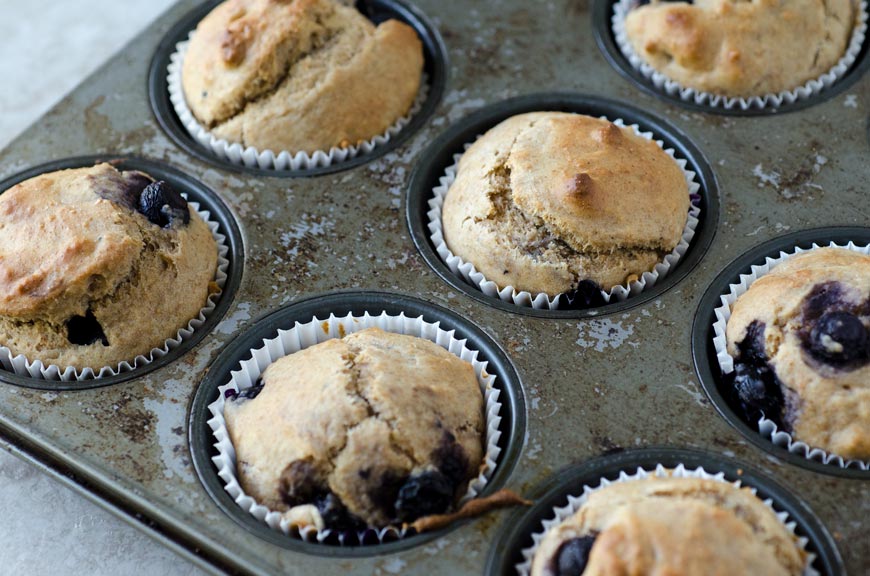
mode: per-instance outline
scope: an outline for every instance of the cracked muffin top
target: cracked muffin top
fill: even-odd
[[[376,26],[353,8],[332,0],[229,0],[219,5],[199,23],[183,62],[182,85],[186,100],[197,120],[218,137],[262,150],[313,151],[355,145],[382,133],[410,110],[419,88],[423,64],[422,45],[413,28],[393,19]]]
[[[870,460],[870,262],[870,257],[848,249],[822,248],[791,257],[754,282],[735,302],[726,330],[728,352],[735,358],[735,394],[749,421],[756,423],[760,412],[792,434],[796,439],[846,458]]]
[[[135,359],[172,338],[198,314],[207,301],[216,270],[217,246],[209,227],[166,182],[155,182],[148,175],[135,171],[120,172],[107,163],[92,167],[51,172],[26,180],[0,194],[0,344],[11,349],[13,355],[23,354],[30,360],[39,360],[48,365],[100,368]]]
[[[531,574],[535,576],[611,576],[617,574],[650,574],[674,576],[704,574],[754,574],[800,576],[805,564],[805,552],[798,548],[795,539],[767,506],[747,488],[737,488],[730,483],[697,478],[649,478],[615,483],[589,494],[588,499],[575,514],[546,533],[534,557]]]
[[[481,471],[485,426],[482,393],[472,366],[434,343],[424,339],[370,328],[341,338],[329,340],[283,357],[267,367],[257,385],[227,400],[224,414],[237,459],[237,471],[242,488],[259,503],[282,512],[294,525],[346,530],[397,525],[450,510],[465,492],[469,481]]]
[[[577,114],[557,112],[540,112],[513,116],[486,132],[462,155],[455,180],[447,192],[442,213],[444,241],[453,253],[471,263],[488,279],[503,287],[511,285],[517,290],[555,295],[575,290],[586,279],[607,290],[649,270],[677,246],[687,221],[690,198],[683,170],[656,143],[635,134],[631,128],[621,128],[608,121]]]
[[[654,2],[630,11],[625,22],[627,36],[636,53],[653,68],[682,85],[706,92],[732,97],[752,97],[794,89],[830,70],[845,53],[854,27],[855,7],[852,0],[697,0],[693,3],[677,2]]]

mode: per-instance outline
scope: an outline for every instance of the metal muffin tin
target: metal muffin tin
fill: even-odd
[[[194,396],[216,366],[219,352],[255,320],[295,302],[340,290],[373,291],[414,297],[448,309],[489,336],[504,351],[521,378],[527,432],[516,442],[520,453],[503,485],[525,495],[566,467],[609,452],[644,446],[679,446],[737,458],[790,491],[831,534],[848,573],[863,574],[870,563],[866,515],[870,481],[822,473],[760,448],[723,419],[705,394],[693,364],[691,329],[702,296],[722,269],[749,250],[783,234],[826,226],[867,226],[866,196],[870,173],[867,119],[870,112],[870,81],[866,53],[840,89],[791,114],[748,117],[699,112],[649,94],[622,76],[596,44],[598,3],[563,0],[534,4],[512,0],[496,3],[417,1],[409,13],[420,14],[441,34],[446,57],[444,94],[431,96],[434,112],[406,131],[395,148],[334,172],[293,179],[224,165],[179,142],[167,128],[166,109],[152,110],[148,79],[156,73],[151,66],[192,10],[205,10],[196,0],[182,0],[0,154],[0,179],[54,160],[85,155],[136,156],[189,175],[218,194],[240,229],[244,252],[244,273],[221,321],[181,357],[112,386],[74,391],[35,390],[0,381],[0,432],[4,444],[206,568],[245,573],[353,574],[392,573],[481,574],[498,535],[520,511],[499,511],[414,543],[351,558],[278,545],[239,525],[216,503],[198,477],[190,446]],[[652,298],[591,317],[537,317],[495,307],[446,281],[417,250],[407,194],[410,176],[435,140],[482,106],[543,92],[580,93],[640,109],[651,118],[667,122],[712,165],[721,209],[710,244],[695,266]]]

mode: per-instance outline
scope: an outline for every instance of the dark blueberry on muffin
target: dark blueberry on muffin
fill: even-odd
[[[746,337],[738,346],[740,353],[734,367],[734,389],[741,408],[747,420],[755,422],[761,414],[781,425],[783,424],[783,394],[775,373],[768,362],[764,349],[764,323],[754,322],[748,327]]]
[[[87,346],[99,342],[104,346],[110,345],[101,325],[94,316],[92,310],[89,309],[84,316],[74,316],[69,319],[66,324],[67,328],[67,339],[73,344]]]
[[[589,554],[595,541],[595,536],[583,536],[565,541],[560,547],[556,555],[556,564],[555,569],[556,576],[568,576],[581,575],[585,569],[588,561]]]
[[[606,303],[600,287],[596,282],[587,279],[579,282],[576,288],[566,293],[565,294],[568,309],[586,309],[604,305]]]
[[[138,209],[152,223],[163,228],[167,228],[177,221],[186,226],[190,220],[190,215],[186,200],[167,182],[161,180],[147,185],[143,190],[139,198]]]
[[[395,504],[395,508],[398,520],[402,522],[412,522],[418,518],[426,516],[445,512],[454,501],[455,484],[439,471],[428,471],[418,475],[411,476],[400,489]]]
[[[818,319],[810,334],[809,348],[816,358],[835,364],[847,363],[866,358],[868,351],[868,336],[866,328],[859,318],[848,312],[840,311],[826,313]]]

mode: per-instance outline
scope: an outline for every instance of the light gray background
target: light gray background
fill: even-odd
[[[175,0],[77,0],[69,2],[57,0],[0,0],[0,148],[5,147],[10,141],[117,51],[170,5]],[[0,573],[20,575],[65,574],[110,575],[121,574],[200,575],[201,571],[146,536],[20,460],[0,449]]]

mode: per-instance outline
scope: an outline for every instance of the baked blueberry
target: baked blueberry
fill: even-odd
[[[100,341],[103,346],[108,346],[109,342],[100,323],[89,308],[84,316],[73,316],[66,322],[67,334],[67,338],[70,343],[78,345],[90,345]]]
[[[852,362],[867,357],[868,353],[868,335],[867,330],[861,320],[853,314],[843,311],[825,313],[816,322],[810,334],[809,349],[816,358],[836,364]]]
[[[240,391],[234,395],[235,399],[251,400],[257,397],[264,387],[264,383],[262,378],[258,378],[254,384],[250,387],[246,389]]]
[[[585,309],[605,305],[605,301],[600,287],[596,282],[586,279],[580,281],[575,289],[564,294],[567,301],[566,309]]]
[[[453,502],[455,486],[445,475],[438,471],[428,471],[421,474],[409,477],[399,490],[395,503],[395,509],[398,520],[405,522],[412,522],[418,518],[426,516],[445,512]]]
[[[765,324],[756,321],[749,325],[744,340],[738,344],[739,355],[736,359],[733,384],[735,393],[741,409],[747,420],[754,423],[762,413],[768,418],[778,423],[782,423],[782,418],[784,401],[780,384],[773,369],[769,364],[765,351],[764,342]]]
[[[455,485],[459,485],[467,478],[468,470],[468,457],[461,445],[456,440],[455,436],[448,431],[444,430],[442,434],[442,440],[440,445],[435,451],[433,455],[433,461],[438,469]]]
[[[584,536],[565,541],[559,548],[554,559],[555,569],[556,576],[578,576],[582,574],[586,567],[591,550],[595,540],[595,536]]]
[[[177,220],[186,226],[189,222],[190,216],[187,202],[168,182],[161,180],[150,184],[143,189],[139,198],[138,209],[151,223],[167,229]]]
[[[289,506],[295,506],[311,502],[326,491],[323,487],[324,482],[314,464],[312,457],[293,461],[285,467],[281,474],[279,482],[279,490],[283,501]]]
[[[328,492],[314,499],[314,504],[317,508],[325,525],[332,530],[344,531],[361,530],[365,528],[365,524],[348,512],[347,508],[343,504],[339,498],[332,492]]]

